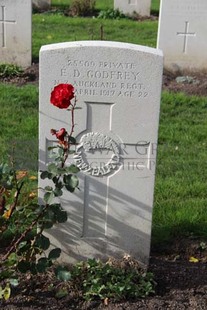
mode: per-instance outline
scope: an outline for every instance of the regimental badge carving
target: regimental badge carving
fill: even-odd
[[[96,177],[107,175],[111,173],[118,168],[120,160],[120,152],[118,144],[110,137],[106,135],[99,133],[90,132],[83,135],[77,148],[74,157],[75,162],[77,166],[80,170],[93,176],[98,176]],[[108,154],[113,154],[107,158],[105,158],[101,162],[100,159],[96,157],[96,162],[90,162],[86,159],[86,155],[91,153],[95,153],[97,151],[104,152]]]

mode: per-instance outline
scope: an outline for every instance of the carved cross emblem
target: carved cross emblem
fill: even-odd
[[[114,103],[106,103],[86,102],[87,108],[87,125],[86,130],[78,135],[77,140],[79,144],[77,151],[74,157],[76,164],[80,169],[82,173],[81,177],[83,185],[83,198],[84,203],[83,216],[83,224],[82,237],[87,238],[102,238],[107,236],[107,217],[109,205],[108,204],[108,200],[110,181],[114,174],[119,173],[125,174],[128,169],[134,170],[134,166],[136,161],[136,169],[142,170],[146,168],[148,169],[149,153],[149,142],[145,148],[147,147],[146,161],[137,162],[137,144],[124,144],[119,137],[115,138],[112,137],[112,123]],[[98,229],[93,228],[94,201],[99,200],[100,194],[102,199],[100,215],[97,219],[97,225]],[[96,212],[100,212],[97,210],[100,206],[96,208]]]
[[[189,22],[187,21],[185,21],[185,31],[183,32],[177,32],[178,37],[179,36],[182,36],[184,38],[183,47],[183,53],[186,53],[187,51],[187,49],[188,37],[193,36],[194,36],[195,38],[196,34],[195,32],[189,32]]]
[[[5,6],[1,6],[1,12],[2,18],[1,16],[0,22],[2,30],[2,47],[6,47],[6,24],[9,23],[15,24],[17,22],[14,20],[7,20],[5,14]]]

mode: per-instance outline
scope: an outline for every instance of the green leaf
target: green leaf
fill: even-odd
[[[36,263],[31,263],[30,266],[30,271],[32,275],[36,275],[37,273]]]
[[[56,249],[52,249],[49,254],[48,257],[48,259],[55,260],[60,257],[61,251],[61,249],[59,248],[54,248]]]
[[[65,282],[70,280],[71,278],[71,273],[65,268],[67,267],[62,266],[58,266],[55,271],[56,276],[58,280],[65,281]]]
[[[53,174],[52,173],[48,173],[48,179],[52,179],[53,178]]]
[[[25,273],[30,270],[30,263],[26,261],[20,261],[17,266],[18,270],[22,273]]]
[[[68,191],[72,193],[73,192],[76,190],[69,185],[65,185],[65,187]]]
[[[10,279],[9,280],[10,284],[15,287],[18,286],[19,282],[17,278],[12,278]]]
[[[62,208],[60,204],[51,204],[50,207],[54,213],[55,214],[55,218],[58,223],[63,223],[67,221],[67,212]]]
[[[54,221],[55,215],[55,214],[52,208],[49,207],[46,212],[45,215],[46,215],[45,218],[50,220]]]
[[[61,189],[57,188],[55,188],[54,193],[55,196],[57,197],[62,196],[63,192]]]
[[[69,173],[77,173],[81,170],[75,165],[73,164],[68,167],[67,166],[65,170]]]
[[[61,204],[59,203],[54,203],[50,205],[50,210],[51,208],[54,213],[55,213],[57,209],[61,209],[62,210]]]
[[[9,174],[11,170],[9,166],[7,165],[9,164],[2,164],[1,167],[2,174]]]
[[[36,267],[37,271],[40,273],[46,272],[45,271],[48,267],[49,266],[49,262],[47,258],[44,257],[39,259],[37,264]]]
[[[55,297],[59,299],[64,297],[68,295],[68,290],[66,289],[59,289],[55,295]]]
[[[26,206],[16,206],[15,210],[16,208],[16,212],[17,210],[19,212],[24,211],[25,207]]]
[[[58,179],[55,175],[52,179],[53,183],[56,184],[56,183],[58,180]]]
[[[63,156],[64,152],[63,148],[61,147],[59,147],[58,152],[59,156]]]
[[[22,242],[20,246],[19,248],[18,246],[18,255],[20,255],[27,252],[31,246],[31,244],[28,240],[28,242],[26,241],[24,242]],[[24,220],[25,222],[25,217]]]
[[[44,189],[46,190],[44,191],[51,192],[53,191],[53,188],[50,186],[46,186]]]
[[[48,151],[52,150],[58,147],[59,146],[49,146],[48,149]]]
[[[13,188],[12,182],[8,181],[7,182],[3,182],[3,187],[4,185],[5,189],[10,190]]]
[[[60,175],[64,174],[66,172],[65,168],[57,168],[57,174]]]
[[[8,300],[10,297],[11,293],[11,289],[9,283],[7,283],[5,288],[4,291],[3,295],[5,300]]]
[[[2,270],[0,273],[0,280],[8,279],[9,278],[13,276],[13,272],[12,271],[7,269],[8,270]]]
[[[57,170],[58,168],[55,163],[50,163],[48,166],[48,171],[55,175],[56,173],[57,175]]]
[[[52,228],[54,224],[53,221],[49,220],[48,220],[45,222],[44,223],[43,227],[44,225],[44,229],[48,229]]]
[[[54,198],[55,197],[54,192],[46,192],[44,196],[44,199],[47,204],[50,204]]]
[[[72,175],[71,178],[70,182],[70,186],[74,188],[78,187],[79,183],[79,180],[77,176],[76,175]]]
[[[71,144],[76,144],[76,139],[74,137],[70,136],[69,138],[69,142],[73,143]]]
[[[67,221],[68,215],[67,217],[67,212],[63,210],[60,210],[55,213],[56,214],[56,218],[58,223],[63,223]]]
[[[53,160],[59,164],[61,161],[62,163],[63,157],[62,155],[61,157],[56,155],[55,159]],[[57,175],[57,172],[54,174]]]
[[[46,179],[48,176],[48,171],[42,171],[40,175],[41,180],[42,179]]]
[[[57,182],[56,182],[55,186],[57,187],[55,188],[62,189],[63,187],[63,185],[61,181]]]
[[[3,297],[4,291],[1,285],[0,288],[0,299],[4,298]]]
[[[50,179],[51,177],[51,173],[50,173],[47,171],[42,171],[40,175],[41,179],[46,179],[46,178]]]
[[[50,241],[49,238],[48,238],[43,235],[38,235],[35,242],[35,246],[44,250],[47,250],[48,249],[50,245]]]
[[[52,209],[48,209],[45,213],[44,215],[43,222],[48,221],[54,222],[55,220],[55,215]]]
[[[16,253],[11,253],[8,258],[8,264],[11,265],[15,264],[17,260],[17,256]]]
[[[64,179],[66,189],[71,192],[73,192],[74,191],[77,186],[78,188],[79,182],[79,180],[77,176],[76,175],[72,175],[71,174],[67,175],[64,175],[63,181]]]
[[[34,213],[39,215],[39,214],[43,212],[44,206],[42,205],[38,205],[34,211]]]

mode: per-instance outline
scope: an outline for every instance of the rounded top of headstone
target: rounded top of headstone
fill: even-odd
[[[95,40],[91,41],[81,41],[67,42],[51,44],[42,46],[40,50],[40,52],[51,50],[63,49],[75,47],[74,48],[88,47],[92,47],[97,48],[97,47],[102,48],[100,47],[107,48],[117,48],[124,49],[133,50],[141,52],[155,54],[162,57],[164,55],[163,54],[162,50],[155,48],[148,47],[146,46],[129,43],[112,41],[98,41]]]

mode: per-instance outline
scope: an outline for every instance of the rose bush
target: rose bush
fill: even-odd
[[[31,201],[31,192],[27,192],[23,190],[28,179],[33,180],[25,170],[19,172],[5,164],[0,165],[0,242],[10,230],[12,226],[16,225],[16,232],[7,248],[0,262],[0,298],[8,299],[10,294],[10,285],[18,285],[18,272],[35,274],[45,272],[46,268],[50,267],[54,261],[60,256],[61,250],[57,248],[50,250],[48,254],[44,252],[50,248],[50,241],[48,237],[44,235],[45,229],[51,228],[55,225],[67,221],[67,213],[62,207],[60,203],[54,203],[53,199],[59,197],[63,194],[63,189],[72,193],[78,187],[79,181],[76,174],[80,170],[73,164],[65,166],[68,156],[74,152],[70,150],[71,145],[77,144],[75,138],[72,136],[74,127],[74,112],[76,105],[76,98],[74,94],[74,87],[70,84],[59,84],[52,90],[50,98],[50,103],[58,108],[68,110],[71,117],[71,127],[68,131],[64,128],[58,129],[51,129],[51,134],[56,136],[58,144],[52,147],[57,149],[54,158],[54,162],[48,163],[46,171],[41,171],[40,176],[43,179],[48,179],[49,186],[47,185],[40,189],[44,192],[43,201],[40,206],[37,202]],[[60,268],[60,272],[55,272],[59,279],[67,280],[68,276],[68,272]],[[74,98],[74,102],[70,101]],[[25,202],[27,196],[27,202]]]

